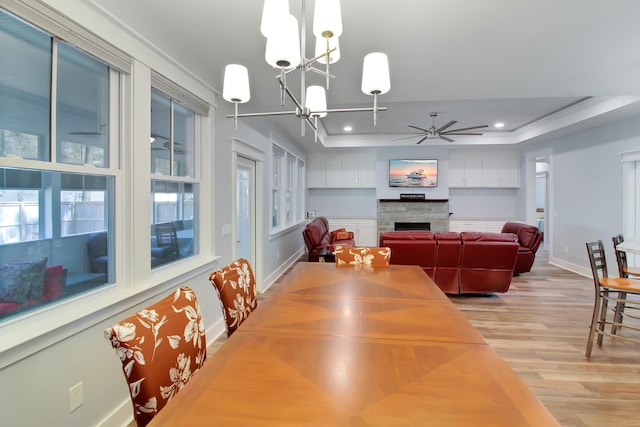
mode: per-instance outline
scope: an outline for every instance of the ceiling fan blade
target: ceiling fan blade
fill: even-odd
[[[449,142],[454,142],[454,140],[445,136],[441,135],[439,136],[440,138],[441,139],[445,140]]]
[[[477,129],[486,128],[489,126],[487,125],[480,125],[478,126],[474,126],[465,128],[453,129],[449,131],[443,132],[440,133],[449,134],[455,132],[463,131]]]
[[[443,126],[439,128],[437,132],[439,133],[445,130],[456,123],[457,123],[457,121],[453,120],[447,123]]]
[[[484,134],[482,133],[471,133],[463,132],[461,133],[455,132],[451,133],[447,133],[444,135],[473,135],[480,136]]]
[[[424,132],[426,133],[430,132],[426,129],[422,128],[409,124],[407,124],[407,126]]]
[[[429,137],[427,136],[429,135],[426,135],[415,144],[420,144]]]
[[[407,137],[398,138],[391,140],[392,142],[404,140],[414,138],[422,135],[424,134],[413,134],[415,135],[405,136]]]

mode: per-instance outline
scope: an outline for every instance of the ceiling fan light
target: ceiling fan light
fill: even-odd
[[[268,38],[273,32],[276,29],[280,26],[283,20],[289,13],[289,0],[265,0],[264,2],[263,11],[260,30],[263,36]]]
[[[388,58],[386,54],[378,52],[373,52],[365,56],[363,66],[362,89],[363,92],[368,95],[383,94],[390,90],[390,83]]]
[[[282,21],[278,28],[274,29],[273,33],[268,36],[265,53],[265,59],[267,63],[276,68],[282,68],[289,69],[297,67],[301,63],[300,42],[298,34],[298,23],[296,18],[291,15],[287,15]]]
[[[248,75],[248,71],[246,67],[238,64],[228,64],[225,68],[223,88],[223,98],[229,102],[240,103],[247,103],[250,99],[250,91]]]
[[[342,25],[340,0],[316,0],[315,3],[314,13],[313,32],[316,37],[327,37],[325,38],[339,37],[342,33]]]
[[[313,85],[306,88],[306,96],[305,107],[309,110],[312,117],[317,117],[321,118],[327,115],[326,93],[324,87],[315,85]]]
[[[316,37],[315,55],[316,57],[334,48],[336,49],[329,54],[329,63],[332,64],[336,63],[340,58],[339,38],[337,37],[328,38],[320,37]],[[318,62],[325,64],[327,63],[327,56],[324,56],[320,58],[319,57]],[[327,50],[327,42],[330,44]]]

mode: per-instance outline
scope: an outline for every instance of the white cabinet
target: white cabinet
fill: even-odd
[[[336,218],[328,218],[330,231],[340,228],[344,228],[348,231],[352,231],[354,234],[354,239],[357,246],[377,246],[378,242],[376,230],[377,226],[377,221],[374,219]]]
[[[309,188],[323,188],[327,186],[326,178],[327,176],[326,169],[326,165],[324,161],[320,161],[316,159],[317,160],[309,160],[307,163],[307,172],[308,170],[307,184]]]
[[[449,162],[449,184],[451,188],[518,188],[520,185],[520,158],[504,156],[496,153],[491,154],[484,154],[484,156],[470,158],[468,153],[460,155],[452,153]]]
[[[375,188],[375,159],[371,158],[358,158],[363,156],[348,155],[337,157],[317,157],[309,161],[308,180],[308,184],[309,188]]]
[[[466,231],[485,232],[486,230],[486,226],[485,221],[467,220],[451,220],[449,224],[449,231],[460,232]]]
[[[449,172],[449,183],[450,187],[482,187],[482,162],[478,159],[450,159],[449,164],[450,167]]]
[[[495,187],[499,188],[514,187],[519,187],[519,163],[518,159],[498,158],[494,158],[490,159],[482,159],[482,183],[484,187]]]
[[[507,220],[450,220],[449,225],[449,230],[456,232],[470,231],[477,232],[487,232],[500,233],[504,224]]]

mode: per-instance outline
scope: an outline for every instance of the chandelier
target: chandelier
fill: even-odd
[[[223,99],[234,104],[234,113],[226,118],[234,118],[236,132],[239,117],[248,117],[286,115],[294,115],[301,119],[301,137],[305,137],[305,130],[307,125],[313,129],[316,142],[318,135],[318,119],[324,117],[329,113],[366,111],[373,112],[373,122],[376,126],[378,111],[386,111],[386,107],[378,107],[378,96],[389,91],[390,86],[388,60],[386,54],[378,52],[370,53],[364,57],[361,89],[365,94],[373,96],[373,108],[357,108],[327,109],[326,96],[330,79],[334,77],[330,72],[330,65],[335,63],[340,59],[339,38],[342,33],[342,25],[340,0],[315,0],[313,33],[316,37],[315,56],[308,60],[305,56],[306,34],[306,0],[302,0],[300,32],[298,34],[298,21],[289,11],[289,0],[265,0],[261,24],[261,32],[266,38],[265,61],[280,72],[276,77],[280,87],[280,103],[283,108],[287,97],[293,102],[296,110],[249,113],[238,113],[238,104],[249,102],[250,96],[248,70],[244,65],[230,64],[225,67],[223,90]],[[300,71],[300,90],[299,99],[295,96],[287,85],[286,77],[290,72]],[[313,85],[306,87],[306,72],[312,72],[325,77],[325,86]],[[316,64],[324,64],[323,68],[316,68]]]

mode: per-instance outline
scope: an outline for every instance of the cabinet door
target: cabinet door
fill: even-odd
[[[465,187],[465,175],[464,164],[465,164],[463,159],[449,159],[449,187]]]
[[[375,160],[358,160],[358,186],[366,188],[375,188]]]
[[[308,163],[308,188],[323,188],[327,186],[326,177],[326,162],[319,160],[315,160]]]
[[[378,246],[378,240],[376,237],[375,226],[371,225],[371,226],[362,225],[357,228],[358,232],[356,240],[356,244],[360,246],[370,246],[374,247]]]
[[[464,161],[465,181],[465,187],[482,187],[482,160],[478,159],[467,159]]]
[[[520,188],[520,163],[519,159],[506,159],[503,164],[503,187]]]
[[[328,188],[333,188],[342,187],[342,162],[339,158],[338,160],[328,160],[326,163],[326,183]]]
[[[348,159],[342,159],[342,180],[341,187],[354,188],[359,186],[358,171],[358,163],[356,160]]]
[[[482,187],[482,161],[478,159],[449,159],[449,187]]]

